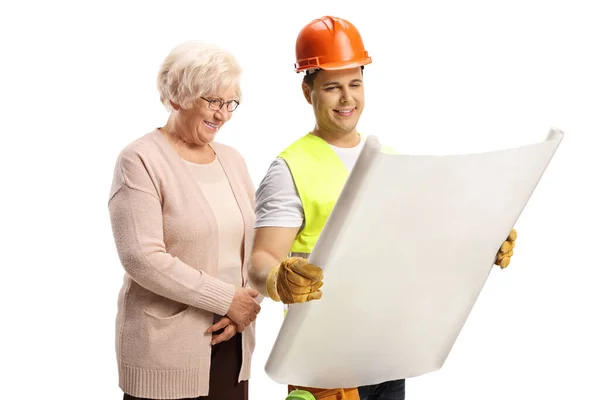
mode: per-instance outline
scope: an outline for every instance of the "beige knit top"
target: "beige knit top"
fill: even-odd
[[[213,162],[206,164],[196,164],[183,160],[194,176],[215,215],[218,225],[219,248],[218,259],[218,277],[221,281],[232,284],[236,287],[242,287],[242,265],[244,229],[242,216],[231,188],[230,184],[219,160],[215,158]]]

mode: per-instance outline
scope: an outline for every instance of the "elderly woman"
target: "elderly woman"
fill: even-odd
[[[235,149],[213,141],[217,133],[232,116],[240,101],[240,67],[231,54],[211,45],[189,42],[175,47],[162,64],[157,78],[161,101],[170,112],[166,125],[142,136],[125,147],[118,156],[110,195],[109,208],[116,248],[125,273],[124,282],[119,296],[116,326],[116,346],[120,387],[124,392],[124,399],[168,399],[191,398],[214,399],[247,399],[251,357],[254,346],[254,322],[260,310],[258,292],[248,286],[247,266],[251,248],[254,218],[254,189],[244,160]]]

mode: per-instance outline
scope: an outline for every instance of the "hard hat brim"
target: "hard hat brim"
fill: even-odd
[[[353,61],[343,61],[327,63],[318,64],[310,65],[303,65],[300,69],[296,63],[296,71],[301,72],[312,69],[333,70],[339,70],[355,68],[364,66],[370,64],[372,61],[370,57],[361,60]]]
[[[320,66],[321,69],[326,70],[334,70],[349,69],[363,66],[371,63],[371,57],[360,61],[355,61],[349,62],[345,61],[329,63],[326,63]]]

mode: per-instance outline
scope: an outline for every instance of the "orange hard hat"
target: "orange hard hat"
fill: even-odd
[[[371,63],[371,59],[364,47],[361,35],[355,26],[348,21],[337,17],[325,16],[312,21],[302,29],[297,38],[296,45],[296,59],[295,68],[297,72],[313,69],[335,70],[363,66]]]

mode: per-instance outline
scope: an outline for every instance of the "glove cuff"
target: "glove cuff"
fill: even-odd
[[[279,302],[281,300],[277,292],[277,277],[279,269],[279,266],[272,268],[268,275],[266,282],[266,287],[267,293],[272,300]]]

